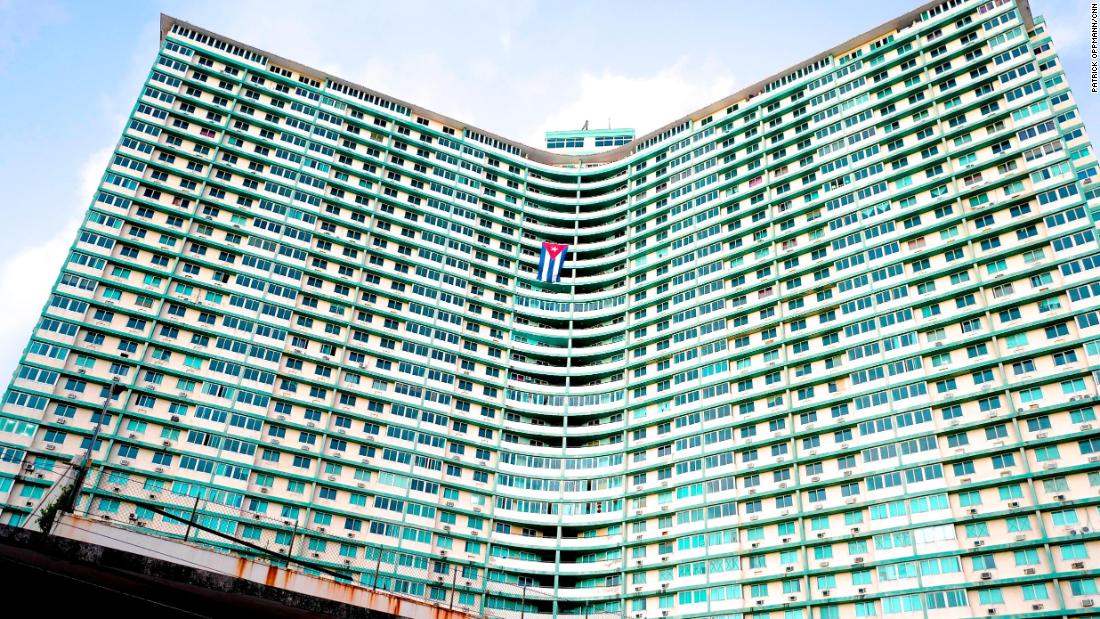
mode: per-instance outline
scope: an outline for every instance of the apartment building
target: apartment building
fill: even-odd
[[[93,464],[78,507],[92,516],[155,531],[163,522],[126,499],[125,486],[198,497],[211,526],[244,539],[306,537],[297,550],[328,566],[352,565],[371,545],[461,565],[458,590],[445,591],[432,577],[387,579],[388,587],[486,614],[534,618],[573,615],[812,619],[1088,614],[1098,595],[1100,455],[1096,367],[1100,366],[1100,253],[1094,221],[1100,208],[1097,161],[1045,24],[1023,0],[951,0],[927,5],[646,135],[587,154],[532,148],[170,17],[162,17],[161,48],[0,409],[0,522],[23,526],[69,461],[92,447]],[[543,241],[570,246],[559,283],[544,283],[536,276]],[[126,387],[99,415],[113,383]]]

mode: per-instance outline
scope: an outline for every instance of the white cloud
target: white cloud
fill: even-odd
[[[14,370],[28,338],[38,318],[81,222],[84,208],[98,187],[101,176],[113,151],[113,147],[105,147],[92,154],[81,167],[77,176],[77,193],[73,202],[81,206],[71,211],[68,219],[59,225],[54,235],[39,243],[25,248],[0,262],[0,299],[4,299],[4,320],[0,322],[0,382],[5,382]]]
[[[574,98],[559,107],[557,111],[524,133],[523,139],[533,146],[541,145],[544,132],[550,130],[579,129],[587,119],[591,128],[606,127],[609,117],[612,127],[635,128],[639,135],[658,128],[686,114],[732,93],[736,82],[732,74],[712,61],[696,63],[685,58],[650,75],[635,77],[606,70],[601,74],[584,71],[578,79]]]
[[[107,146],[96,151],[89,156],[82,165],[78,173],[79,186],[75,198],[80,206],[80,213],[84,210],[83,206],[89,202],[97,189],[114,150],[113,146]]]
[[[50,289],[56,278],[66,251],[72,243],[80,220],[75,218],[64,226],[52,237],[40,244],[29,247],[10,257],[0,264],[0,298],[5,299],[4,320],[0,322],[0,381],[5,381],[14,369],[37,318],[46,300]]]

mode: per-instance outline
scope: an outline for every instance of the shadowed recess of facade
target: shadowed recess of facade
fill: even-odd
[[[588,615],[817,619],[1085,613],[1096,598],[1100,434],[1095,430],[1100,349],[1100,246],[1096,240],[1097,163],[1046,27],[1022,1],[951,1],[923,7],[637,139],[586,155],[534,149],[164,16],[161,48],[3,403],[0,425],[0,522],[26,525],[103,421],[80,511],[170,534],[156,513],[127,501],[126,487],[184,514],[193,498],[203,526],[353,571],[360,581],[498,617]],[[457,572],[378,580],[375,546],[397,550],[382,567],[443,557]],[[569,245],[560,284],[542,284],[534,277],[543,241]],[[111,382],[126,386],[102,420],[97,413]]]

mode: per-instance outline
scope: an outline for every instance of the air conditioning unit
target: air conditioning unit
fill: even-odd
[[[855,563],[859,564],[864,562],[865,561],[865,557],[859,556],[854,558],[854,563]]]
[[[992,574],[989,572],[981,572],[980,575],[980,579],[983,580],[988,580],[992,579]]]
[[[786,566],[785,567],[785,571],[788,572],[793,572],[794,570],[794,566],[790,565]]]
[[[1043,604],[1039,603],[1037,604],[1033,604],[1032,606],[1032,610],[1035,611],[1039,611],[1043,610],[1044,606]]]
[[[1096,604],[1095,603],[1093,599],[1086,599],[1082,600],[1082,607],[1092,607]]]
[[[830,594],[830,590],[829,590],[825,589],[827,590],[822,590],[821,593],[823,597],[828,597]]]
[[[1085,565],[1084,562],[1075,562],[1071,564],[1071,568],[1074,569],[1084,569]]]
[[[978,547],[984,545],[984,541],[982,540],[974,540],[973,545],[973,546]]]
[[[987,610],[986,611],[988,615],[996,615],[997,613],[997,609],[995,608],[987,608]]]

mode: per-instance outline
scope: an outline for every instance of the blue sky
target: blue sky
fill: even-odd
[[[0,383],[10,376],[94,189],[157,50],[159,14],[163,12],[514,139],[537,144],[544,130],[578,128],[585,122],[636,128],[639,135],[917,7],[919,0],[782,0],[602,1],[558,0],[370,1],[194,0],[75,2],[48,0],[0,0],[0,183],[6,188],[0,209]],[[1032,0],[1033,11],[1047,19],[1089,129],[1100,132],[1100,96],[1088,93],[1088,3],[1081,0]]]

